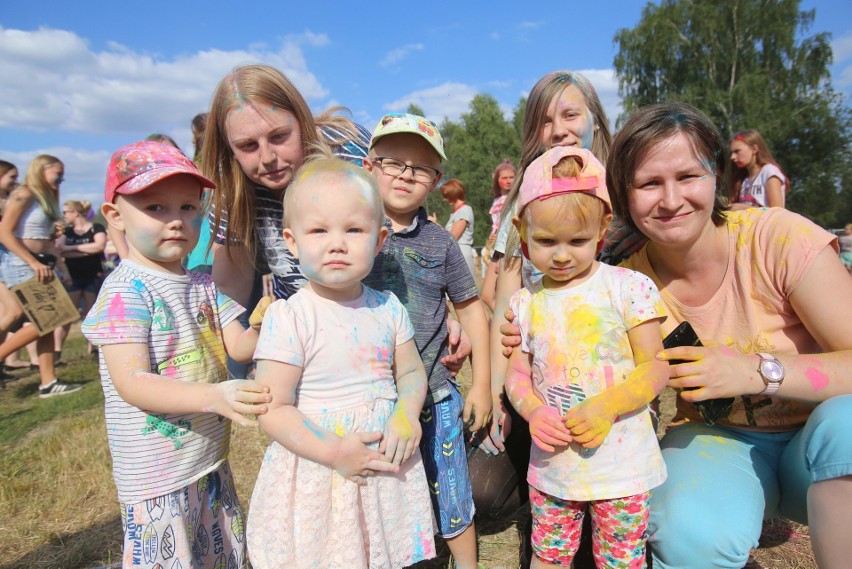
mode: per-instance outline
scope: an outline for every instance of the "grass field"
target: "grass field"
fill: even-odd
[[[103,415],[103,402],[96,361],[85,353],[85,343],[78,331],[71,335],[63,353],[64,364],[57,369],[61,378],[85,384],[80,393],[41,401],[37,396],[38,375],[31,372],[15,372],[20,378],[7,384],[0,392],[0,541],[0,569],[86,569],[114,565],[121,557],[121,529],[114,485],[112,481]],[[783,521],[774,521],[765,525],[761,547],[753,552],[754,563],[748,566],[778,569],[815,569],[807,528]],[[266,437],[257,430],[234,428],[232,440],[231,461],[242,503],[247,507],[266,444]],[[516,519],[498,524],[478,524],[482,565],[489,569],[516,568],[518,560],[518,538]],[[448,553],[444,547],[438,560],[418,564],[418,569],[435,569],[448,567]]]

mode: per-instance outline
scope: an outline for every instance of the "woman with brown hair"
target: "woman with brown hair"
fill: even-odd
[[[453,209],[450,217],[445,225],[445,229],[456,239],[470,271],[475,277],[475,254],[473,250],[474,215],[471,206],[464,201],[466,193],[464,185],[457,179],[450,179],[442,185],[440,190],[445,202]]]

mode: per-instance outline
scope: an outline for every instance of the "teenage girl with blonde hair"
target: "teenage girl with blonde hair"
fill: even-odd
[[[35,277],[42,283],[51,281],[55,276],[53,265],[67,281],[67,269],[54,244],[57,227],[56,223],[60,219],[58,199],[59,187],[64,177],[64,165],[58,158],[48,155],[38,155],[30,164],[23,184],[11,193],[0,223],[0,242],[8,248],[9,254],[4,256],[2,264],[3,279],[9,288]],[[39,337],[35,326],[25,326],[8,338],[0,348],[0,360],[37,338],[36,345],[41,383],[38,396],[44,398],[67,394],[80,389],[81,385],[62,382],[55,377],[54,338],[52,333]],[[22,313],[18,306],[16,317]]]

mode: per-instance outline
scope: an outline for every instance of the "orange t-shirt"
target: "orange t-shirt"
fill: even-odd
[[[659,288],[666,312],[670,317],[663,324],[663,333],[667,334],[682,321],[689,320],[702,342],[708,344],[712,341],[745,354],[764,352],[772,354],[811,354],[823,351],[794,311],[789,298],[811,267],[816,256],[827,246],[837,249],[836,237],[805,218],[782,208],[753,208],[728,213],[727,224],[731,246],[726,274],[718,291],[705,305],[695,307],[685,306],[671,295],[651,268],[644,247],[621,264],[648,275]],[[755,395],[736,397],[730,415],[717,424],[767,431],[781,431],[801,427],[815,405],[784,399]],[[702,421],[701,417],[692,404],[678,398],[676,420]]]

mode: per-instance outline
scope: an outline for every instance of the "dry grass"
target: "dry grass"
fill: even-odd
[[[64,378],[86,381],[83,393],[54,400],[41,401],[34,397],[38,379],[33,373],[8,385],[8,389],[0,390],[0,442],[0,477],[0,569],[87,569],[115,564],[121,557],[121,529],[114,485],[112,481],[97,371],[94,361],[83,355],[83,339],[73,336],[63,356],[70,362],[59,370]],[[778,569],[815,569],[807,528],[781,520],[765,524],[760,548],[752,552],[756,563],[748,566]],[[231,461],[239,495],[247,509],[266,444],[266,437],[257,430],[235,428],[232,438]],[[517,568],[519,543],[516,518],[500,523],[478,523],[481,564],[490,569]],[[442,569],[448,566],[449,554],[443,546],[438,559],[418,564],[418,569]],[[32,425],[32,417],[44,417],[39,423]],[[3,437],[14,431],[14,437]]]

